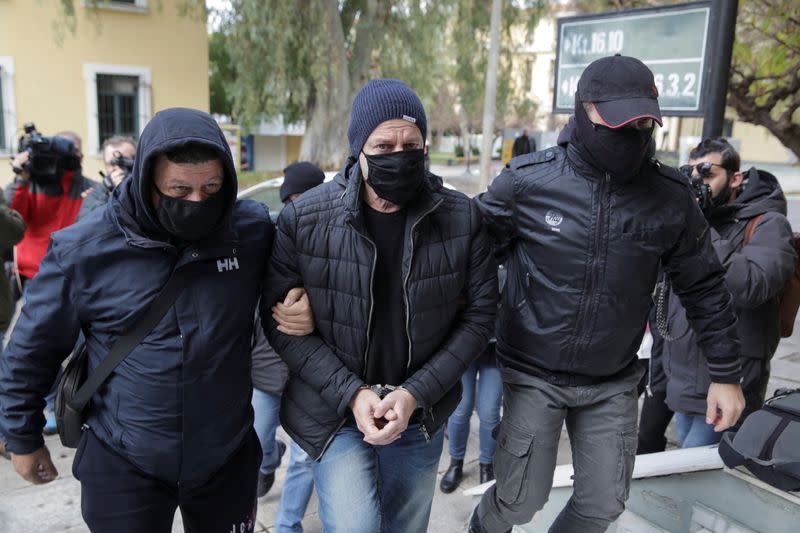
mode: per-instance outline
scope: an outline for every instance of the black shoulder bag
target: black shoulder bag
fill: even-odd
[[[87,413],[87,406],[92,397],[115,369],[148,334],[158,324],[175,301],[185,285],[185,278],[173,272],[169,280],[155,299],[146,313],[136,324],[130,333],[117,339],[107,356],[87,378],[88,356],[85,343],[75,350],[66,367],[58,386],[54,409],[59,437],[64,446],[72,448],[77,447]]]

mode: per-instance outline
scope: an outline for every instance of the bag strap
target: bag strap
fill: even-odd
[[[759,215],[748,220],[748,221],[745,227],[744,238],[742,242],[742,247],[746,246],[750,242],[755,231],[756,227],[760,222],[763,217],[763,213]]]
[[[136,324],[130,333],[117,339],[107,356],[80,387],[69,404],[72,409],[79,412],[87,405],[90,399],[115,369],[152,330],[161,320],[175,301],[185,285],[185,276],[177,275],[177,271],[173,271],[170,278],[150,306],[147,312]]]

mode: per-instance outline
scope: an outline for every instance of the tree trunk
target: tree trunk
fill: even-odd
[[[328,53],[324,54],[326,76],[315,84],[315,92],[310,103],[306,130],[300,146],[300,160],[313,162],[327,170],[339,170],[350,152],[346,134],[352,92],[343,30],[337,0],[327,0],[323,7],[324,28],[329,40]]]
[[[490,27],[490,43],[485,88],[484,112],[483,117],[483,135],[480,156],[480,180],[479,190],[483,191],[487,189],[490,180],[492,148],[494,137],[494,133],[499,55],[499,40],[501,16],[501,0],[493,0]]]

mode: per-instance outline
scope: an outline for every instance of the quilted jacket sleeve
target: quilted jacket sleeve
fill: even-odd
[[[276,302],[281,301],[289,290],[303,285],[298,264],[296,249],[296,216],[293,204],[289,203],[282,211],[279,217],[276,237],[261,299],[261,319],[270,344],[286,363],[290,371],[298,375],[301,379],[320,392],[322,397],[343,417],[353,395],[364,382],[346,367],[327,344],[315,333],[302,337],[291,336],[283,334],[277,330],[277,324],[272,317],[271,308]]]
[[[491,245],[485,230],[482,226],[477,205],[470,203],[472,233],[469,270],[465,290],[466,306],[460,317],[459,321],[438,351],[416,372],[403,385],[416,399],[420,407],[427,408],[438,402],[460,379],[465,370],[484,350],[494,330],[494,322],[498,298],[497,265],[491,252]]]

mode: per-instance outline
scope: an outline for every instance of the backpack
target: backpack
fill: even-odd
[[[800,389],[779,389],[774,396],[766,401],[764,406],[747,417],[737,432],[729,431],[723,434],[718,451],[725,465],[731,468],[743,466],[759,479],[782,490],[793,491],[800,490],[800,412]]]
[[[796,317],[800,308],[800,233],[795,232],[792,236],[792,240],[796,255],[795,267],[792,275],[787,284],[778,296],[779,302],[779,310],[780,332],[781,337],[786,338],[792,335]],[[750,241],[755,231],[756,227],[763,217],[763,213],[749,220],[746,224],[742,246],[746,246]]]

